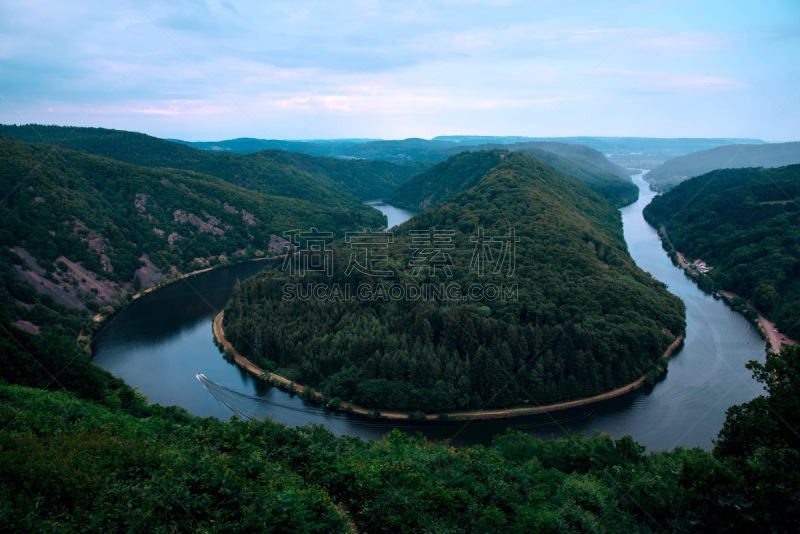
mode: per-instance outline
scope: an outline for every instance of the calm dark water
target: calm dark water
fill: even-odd
[[[765,359],[765,345],[754,328],[742,316],[729,310],[723,303],[703,294],[668,259],[654,230],[642,219],[641,211],[654,196],[639,175],[633,179],[640,188],[640,201],[621,210],[630,253],[640,267],[668,285],[670,291],[682,298],[687,306],[687,335],[684,349],[672,358],[666,378],[654,386],[596,405],[557,413],[507,420],[415,425],[377,421],[331,411],[259,382],[223,359],[213,342],[211,320],[224,306],[235,281],[255,274],[266,265],[262,262],[243,264],[210,272],[183,280],[139,299],[113,318],[94,341],[94,361],[158,403],[180,405],[196,415],[229,419],[233,412],[219,404],[194,377],[197,371],[204,373],[210,380],[263,400],[249,403],[254,416],[269,417],[293,427],[318,422],[338,435],[345,434],[376,440],[395,427],[410,432],[421,431],[431,439],[451,439],[454,445],[489,443],[492,437],[510,427],[544,438],[560,436],[569,431],[590,433],[598,429],[617,438],[628,434],[651,450],[698,446],[708,449],[723,423],[727,407],[750,400],[762,392],[743,365],[750,359]],[[395,208],[372,204],[390,212],[390,228],[413,215]]]

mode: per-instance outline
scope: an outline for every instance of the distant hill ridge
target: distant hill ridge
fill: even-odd
[[[204,142],[174,141],[205,150],[224,151],[246,153],[267,149],[276,149],[335,157],[380,159],[394,161],[440,161],[446,157],[441,151],[485,144],[506,145],[517,143],[531,143],[554,142],[575,145],[584,145],[599,151],[616,161],[622,161],[627,166],[637,160],[660,163],[677,156],[730,144],[764,144],[763,140],[740,138],[654,138],[632,137],[547,137],[454,135],[450,136],[439,136],[429,140],[414,138],[398,140],[352,139],[340,139],[305,141],[273,140],[246,138]]]
[[[140,133],[111,129],[31,125],[0,125],[0,135],[35,143],[45,143],[148,167],[164,167],[195,171],[216,176],[234,184],[266,194],[309,200],[354,211],[370,211],[361,205],[360,200],[385,196],[398,185],[412,175],[428,166],[420,163],[397,163],[386,161],[363,161],[311,156],[303,153],[272,150],[243,154],[203,150]]]
[[[689,154],[666,161],[664,164],[648,173],[647,178],[656,189],[664,191],[691,177],[698,176],[719,169],[758,167],[771,168],[800,163],[800,142],[788,142],[786,143],[762,144],[758,145],[744,144],[728,145]]]
[[[602,153],[588,146],[549,141],[529,141],[509,144],[484,144],[450,148],[442,151],[443,154],[451,154],[469,150],[488,150],[502,148],[511,151],[525,151],[534,150],[545,151],[572,158],[597,167],[627,180],[629,175],[625,170],[609,161]]]
[[[435,206],[452,195],[470,188],[511,153],[508,149],[496,148],[487,150],[483,147],[503,145],[477,145],[466,148],[447,159],[412,177],[397,188],[389,198],[389,203],[412,210],[419,210]],[[625,205],[635,201],[638,197],[638,189],[627,176],[623,177],[613,174],[581,159],[562,155],[532,146],[537,144],[526,143],[524,149],[515,151],[534,157],[588,185],[592,190],[604,197],[617,206]],[[597,152],[592,149],[557,143],[544,143],[545,146],[558,149],[567,148],[564,152],[571,153],[584,151]],[[507,145],[514,148],[519,145]]]
[[[418,160],[441,161],[459,152],[497,148],[524,151],[583,181],[617,206],[634,202],[639,191],[630,181],[625,170],[607,160],[603,154],[589,147],[555,142],[529,142],[504,145],[464,145],[449,141],[431,141],[415,138],[398,141],[335,142],[323,143],[260,140],[245,138],[220,143],[228,148],[211,143],[180,144],[139,133],[99,128],[67,127],[35,125],[0,125],[0,134],[30,142],[42,142],[148,167],[164,167],[195,171],[215,176],[234,184],[266,194],[302,199],[353,212],[361,212],[364,217],[370,209],[361,205],[360,200],[387,197],[411,176],[427,168],[430,164]],[[346,158],[307,154],[305,150],[336,155],[343,146],[353,155]],[[385,160],[411,160],[403,163]]]

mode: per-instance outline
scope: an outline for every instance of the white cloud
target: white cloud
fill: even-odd
[[[741,120],[726,112],[731,104],[789,103],[800,80],[795,64],[800,48],[800,35],[791,32],[788,15],[775,8],[758,11],[758,34],[749,24],[751,13],[744,7],[715,0],[704,2],[702,12],[694,5],[679,2],[645,6],[591,1],[571,3],[474,0],[391,2],[385,0],[237,2],[235,8],[223,1],[164,3],[142,0],[110,9],[105,3],[77,0],[69,4],[35,0],[4,4],[0,27],[0,91],[8,105],[0,109],[0,121],[18,121],[15,110],[24,110],[33,119],[51,113],[67,124],[73,112],[78,120],[100,103],[95,114],[110,122],[125,117],[163,129],[184,123],[212,130],[225,124],[227,132],[256,123],[283,128],[272,136],[291,136],[294,125],[314,122],[315,135],[336,137],[344,127],[349,135],[362,136],[357,127],[371,128],[369,137],[416,125],[448,131],[472,126],[521,133],[534,116],[547,116],[541,127],[569,129],[579,122],[607,127],[609,117],[647,116],[661,110],[671,116],[716,114],[719,125]],[[792,111],[779,118],[784,130],[800,133],[796,106],[787,106]],[[615,123],[615,128],[640,127],[640,120]]]
[[[642,89],[657,92],[684,92],[688,93],[701,92],[727,91],[746,88],[747,84],[726,77],[669,72],[645,71],[637,71],[618,69],[602,68],[594,70],[591,74],[598,74],[631,79]]]
[[[129,114],[138,115],[191,116],[212,116],[231,112],[230,108],[199,100],[161,100],[159,101],[132,101],[115,104],[86,105],[82,106],[58,104],[49,105],[45,110],[49,113],[58,114],[109,115],[124,116]]]

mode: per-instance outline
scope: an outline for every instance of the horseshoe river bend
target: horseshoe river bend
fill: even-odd
[[[630,435],[649,450],[671,449],[677,446],[710,448],[730,406],[750,400],[763,392],[744,366],[748,360],[765,360],[765,344],[752,324],[721,301],[705,294],[670,262],[654,229],[645,222],[641,212],[654,196],[641,174],[632,177],[640,189],[639,201],[621,209],[625,237],[632,258],[685,302],[687,310],[687,328],[684,348],[672,356],[666,377],[651,387],[645,387],[613,399],[568,410],[511,419],[430,423],[419,424],[378,420],[327,409],[263,382],[225,360],[213,340],[212,319],[223,309],[236,280],[252,276],[264,267],[264,262],[248,262],[202,273],[179,281],[137,299],[111,319],[95,337],[93,344],[94,362],[123,379],[155,403],[181,406],[197,416],[213,416],[227,421],[233,412],[214,398],[194,376],[201,371],[207,378],[236,392],[251,403],[256,417],[270,417],[291,426],[319,423],[337,435],[350,435],[377,440],[394,427],[412,433],[419,431],[432,440],[450,439],[453,445],[488,444],[492,437],[511,427],[544,439],[562,436],[568,431],[586,433],[601,431],[617,438]],[[388,215],[390,228],[414,214],[376,201],[368,203]]]

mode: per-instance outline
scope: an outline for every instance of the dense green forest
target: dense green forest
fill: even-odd
[[[800,164],[771,169],[755,168],[720,170],[685,181],[667,193],[657,197],[644,210],[645,219],[657,229],[663,223],[674,246],[691,260],[702,259],[713,267],[710,273],[701,277],[701,282],[705,287],[730,290],[752,301],[755,306],[787,332],[797,333],[800,326],[800,203]]]
[[[394,191],[388,199],[388,203],[407,209],[417,211],[435,206],[450,196],[469,189],[476,185],[487,173],[500,164],[509,153],[506,149],[480,152],[465,152],[451,157],[412,177]]]
[[[763,144],[763,140],[746,138],[669,138],[635,137],[583,136],[559,137],[486,136],[457,135],[434,136],[433,141],[450,141],[468,145],[474,145],[499,142],[506,143],[531,142],[556,142],[587,146],[603,152],[623,149],[630,150],[669,151],[687,153],[728,144],[741,144],[746,143]]]
[[[380,141],[365,143],[344,143],[343,146],[363,151],[346,159],[323,156],[337,155],[336,148],[343,143],[322,143],[274,142],[251,140],[260,150],[249,153],[201,150],[191,146],[207,146],[203,144],[188,145],[160,139],[139,133],[108,129],[35,125],[0,125],[0,135],[30,142],[50,144],[142,166],[181,169],[212,175],[234,184],[268,195],[284,196],[366,213],[369,208],[360,205],[359,200],[387,197],[410,177],[424,170],[429,164],[419,160],[441,161],[459,152],[486,149],[480,147],[422,140]],[[501,148],[525,151],[580,179],[617,206],[635,201],[638,190],[630,181],[623,170],[610,162],[596,150],[583,146],[552,142],[528,142],[509,145]],[[398,150],[414,149],[425,150],[408,162],[402,163],[362,158],[380,157],[393,151],[396,146]],[[303,150],[303,145],[311,145],[313,149]]]
[[[375,209],[355,212],[298,199],[257,194],[212,176],[188,171],[142,167],[51,146],[0,138],[0,187],[5,197],[0,207],[0,301],[4,310],[16,321],[30,322],[29,329],[48,324],[62,323],[74,330],[87,310],[94,312],[116,298],[175,272],[186,272],[207,266],[210,261],[220,262],[284,252],[274,235],[280,236],[287,230],[314,226],[339,232],[365,226],[380,226],[385,220]]]
[[[670,159],[648,173],[647,179],[655,190],[662,191],[667,191],[686,179],[705,174],[718,169],[726,169],[760,167],[772,168],[800,163],[800,142],[789,142],[787,143],[753,144],[741,144],[722,146],[688,154]]]
[[[626,205],[636,200],[639,192],[623,169],[607,160],[602,153],[586,146],[556,142],[527,141],[510,144],[478,144],[410,139],[399,141],[374,141],[359,143],[334,141],[322,143],[271,141],[248,139],[220,143],[189,143],[192,146],[205,149],[227,147],[234,152],[240,151],[247,152],[269,148],[279,148],[294,152],[303,152],[316,155],[338,155],[348,157],[383,159],[395,154],[394,160],[411,161],[405,164],[407,169],[422,171],[426,164],[410,162],[419,161],[440,162],[462,152],[494,150],[522,151],[545,161],[552,166],[578,178],[617,206]],[[385,188],[374,187],[371,194],[362,193],[367,189],[348,190],[361,198],[384,198],[402,183],[405,194],[392,194],[396,204],[412,209],[419,209],[425,197],[413,200],[414,186],[427,179],[418,177],[411,185],[403,183],[410,174],[391,182],[383,181]],[[349,165],[346,171],[353,175],[358,164],[367,165],[374,171],[384,162],[359,159]],[[318,167],[329,158],[305,158]],[[292,163],[304,169],[309,165],[299,162]],[[281,159],[288,159],[288,155],[284,153]],[[235,155],[228,159],[237,159]],[[327,171],[331,176],[335,173]]]
[[[386,197],[413,175],[424,170],[429,164],[421,160],[442,161],[459,152],[502,148],[513,151],[523,151],[544,160],[549,164],[586,182],[594,190],[618,205],[627,204],[635,200],[638,189],[630,182],[624,170],[608,161],[600,152],[585,146],[554,142],[528,142],[505,145],[468,145],[420,140],[395,141],[308,143],[283,141],[233,140],[253,149],[244,153],[201,150],[192,147],[208,147],[204,143],[180,144],[133,132],[106,129],[34,125],[0,125],[0,134],[29,142],[42,142],[143,166],[172,168],[194,171],[215,176],[237,185],[266,194],[292,197],[330,205],[340,205],[352,210],[363,209],[355,200]],[[426,150],[405,163],[360,158],[380,157],[391,152],[396,145],[401,150],[418,148]],[[363,152],[345,159],[324,156],[336,156],[339,145]]]
[[[484,174],[500,163],[500,158],[508,154],[510,149],[495,149],[489,150],[461,150],[455,155],[412,177],[398,187],[389,198],[390,203],[407,209],[418,210],[434,206],[452,194],[466,190],[475,185]],[[634,202],[638,197],[638,189],[627,176],[620,177],[590,163],[543,149],[529,147],[516,150],[540,159],[549,165],[584,182],[594,191],[607,199],[617,207]],[[587,147],[572,147],[578,149]]]
[[[361,205],[360,199],[382,198],[412,175],[428,167],[425,163],[398,163],[357,159],[340,159],[328,157],[314,157],[300,153],[292,153],[279,150],[265,150],[250,154],[214,153],[134,132],[93,128],[29,125],[20,126],[0,125],[0,135],[31,142],[51,144],[146,167],[163,167],[193,171],[214,176],[236,185],[268,195],[291,197],[358,212],[367,213],[371,209]]]
[[[332,140],[320,142],[250,139],[238,139],[213,142],[193,142],[177,141],[199,149],[245,153],[249,153],[267,149],[277,149],[308,154],[316,156],[327,156],[399,162],[427,161],[433,162],[443,160],[448,156],[439,154],[440,150],[458,146],[454,142],[411,138],[402,140],[366,140],[362,142],[343,140]]]
[[[393,243],[374,253],[388,256],[374,267],[391,273],[379,278],[347,266],[358,248],[335,247],[331,274],[312,272],[294,278],[279,267],[238,284],[224,314],[226,335],[237,349],[256,363],[316,389],[328,396],[371,407],[429,412],[541,404],[587,396],[615,389],[647,374],[651,382],[667,367],[661,353],[684,330],[684,310],[681,301],[667,292],[665,286],[635,266],[624,242],[619,212],[583,184],[532,157],[512,152],[471,188],[418,215],[396,229]],[[478,298],[389,299],[382,296],[409,286],[439,287],[456,284],[466,294],[471,286],[517,288],[507,299],[488,293]],[[373,288],[371,299],[308,298],[309,284],[356,288],[363,285]],[[446,247],[437,255],[424,253],[438,243]],[[479,242],[481,238],[506,236],[510,239]],[[503,152],[489,152],[487,157],[499,160]],[[483,274],[472,262],[485,262]],[[456,163],[478,156],[456,156]]]
[[[392,431],[382,441],[366,442],[358,438],[336,437],[317,425],[292,429],[271,421],[249,422],[195,418],[179,408],[148,405],[138,393],[89,361],[57,328],[33,337],[3,321],[0,327],[0,518],[5,530],[14,532],[77,531],[172,532],[492,532],[796,532],[800,524],[800,440],[791,429],[800,426],[800,348],[794,346],[763,364],[749,364],[768,394],[731,409],[712,454],[696,448],[647,453],[630,436],[615,440],[604,434],[586,438],[576,435],[545,442],[511,430],[495,438],[492,445],[456,449]]]

